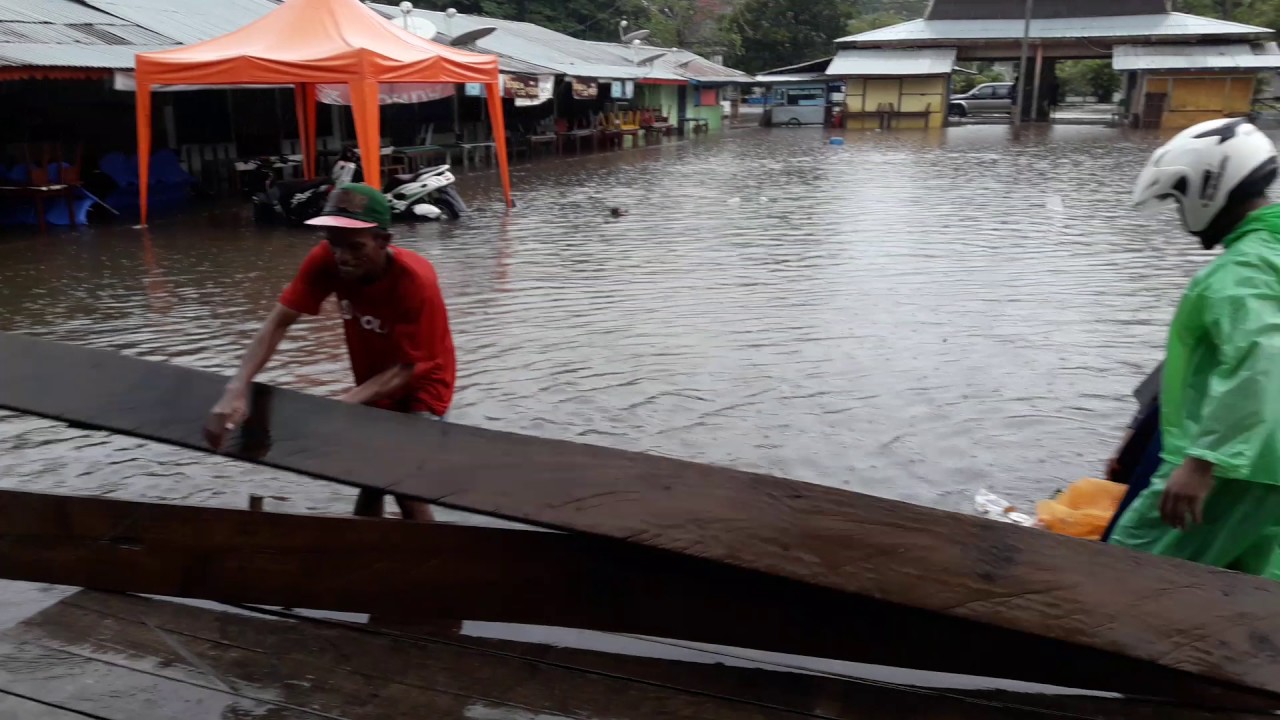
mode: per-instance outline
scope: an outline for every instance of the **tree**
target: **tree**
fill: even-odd
[[[995,67],[993,62],[961,63],[965,68],[977,74],[962,73],[958,72],[952,75],[952,91],[957,94],[967,93],[975,87],[987,83],[1009,81],[1002,72]]]
[[[1094,96],[1101,102],[1108,102],[1121,85],[1120,75],[1113,69],[1110,60],[1080,60],[1060,63],[1057,70],[1060,92],[1065,95]]]
[[[849,0],[827,0],[817,3],[810,0],[743,0],[726,18],[726,32],[739,41],[729,60],[731,65],[752,72],[758,72],[830,56],[834,52],[833,41],[844,34],[849,21],[853,18],[855,10]]]

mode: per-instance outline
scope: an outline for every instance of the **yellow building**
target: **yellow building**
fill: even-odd
[[[1251,112],[1258,71],[1280,67],[1280,48],[1270,43],[1179,46],[1142,45],[1120,46],[1115,49],[1113,63],[1115,69],[1127,72],[1126,110],[1133,126],[1179,130],[1209,119],[1245,116]]]
[[[949,78],[956,56],[954,48],[931,48],[919,50],[889,49],[842,49],[835,55],[827,69],[827,76],[844,79],[846,83],[845,109],[845,127],[857,129],[942,127],[945,123],[948,99]]]
[[[1206,119],[1246,114],[1251,109],[1256,72],[1280,66],[1280,53],[1271,41],[1276,33],[1266,28],[1171,11],[1170,0],[1037,0],[1033,6],[1023,0],[933,0],[923,18],[839,39],[829,74],[850,78],[847,102],[852,127],[884,127],[876,108],[915,109],[893,123],[893,127],[941,123],[945,115],[946,81],[955,61],[1017,61],[1027,52],[1027,68],[1021,116],[1025,119],[1048,120],[1057,86],[1055,64],[1063,60],[1111,58],[1116,69],[1127,73],[1124,99],[1117,111],[1133,124],[1153,128],[1182,128]],[[1024,15],[1028,5],[1034,10],[1029,23]],[[943,70],[940,60],[946,56],[951,60]],[[847,67],[840,66],[841,56],[848,58]]]

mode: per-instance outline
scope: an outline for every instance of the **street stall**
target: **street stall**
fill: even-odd
[[[413,83],[479,84],[494,89],[486,94],[505,197],[510,206],[511,198],[498,57],[441,45],[396,27],[357,0],[292,0],[239,30],[201,43],[165,51],[137,54],[136,73],[140,193],[142,223],[146,225],[152,121],[152,88],[163,85],[293,85],[296,102],[305,175],[316,176],[316,94],[318,85],[347,84],[365,176],[375,182],[381,177],[380,84]]]

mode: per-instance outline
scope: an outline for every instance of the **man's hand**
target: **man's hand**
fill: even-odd
[[[248,416],[249,408],[249,394],[247,386],[229,385],[221,398],[212,408],[205,424],[204,431],[205,439],[213,450],[220,450],[227,435],[241,425]]]
[[[1162,496],[1160,508],[1161,516],[1165,523],[1177,529],[1186,529],[1192,525],[1202,523],[1205,504],[1214,486],[1213,464],[1196,458],[1188,458],[1173,473]]]

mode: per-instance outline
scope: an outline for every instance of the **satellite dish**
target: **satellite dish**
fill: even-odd
[[[438,33],[438,29],[435,24],[426,18],[414,15],[410,15],[405,17],[406,29],[410,32],[423,38],[429,40],[433,39]]]
[[[651,34],[651,30],[639,30],[627,34],[622,37],[622,42],[629,44],[635,41],[641,41],[647,39]]]
[[[669,54],[666,52],[660,52],[643,58],[636,61],[636,65],[648,65]]]
[[[461,46],[473,43],[488,36],[498,29],[494,26],[482,26],[462,33],[456,36],[451,40],[450,44],[454,46]]]

